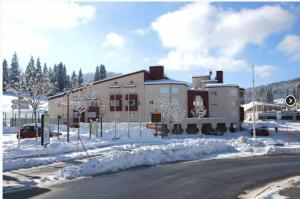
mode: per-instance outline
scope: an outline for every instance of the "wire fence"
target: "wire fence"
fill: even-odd
[[[17,127],[19,123],[19,118],[18,111],[11,111],[9,112],[3,112],[3,127]],[[34,113],[31,111],[22,111],[20,114],[20,121],[21,125],[28,123],[34,123],[35,121]],[[41,121],[41,115],[44,113],[39,111],[37,113],[37,120],[39,124]]]

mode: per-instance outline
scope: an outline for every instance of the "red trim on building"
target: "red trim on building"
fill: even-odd
[[[201,96],[203,100],[203,104],[205,108],[207,111],[205,117],[209,117],[209,104],[208,91],[194,90],[188,90],[188,117],[190,118],[194,116],[192,115],[191,111],[194,107],[193,105],[193,101],[194,101],[196,96]]]

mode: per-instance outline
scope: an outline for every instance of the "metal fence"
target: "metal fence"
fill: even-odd
[[[19,122],[18,113],[18,111],[12,111],[10,112],[3,112],[3,127],[17,127]],[[21,112],[20,115],[20,119],[21,125],[28,123],[33,123],[35,122],[34,113],[31,111],[27,111],[25,112]],[[44,113],[42,112],[37,112],[37,121],[40,122],[41,122],[41,115]]]

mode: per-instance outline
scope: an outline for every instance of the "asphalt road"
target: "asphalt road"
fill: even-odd
[[[282,178],[300,175],[300,156],[264,156],[258,157],[202,161],[184,162],[151,167],[135,168],[116,173],[104,174],[72,181],[48,187],[37,187],[29,190],[12,193],[4,195],[4,198],[31,198],[80,199],[99,198],[104,199],[108,198],[135,199],[146,199],[151,198],[156,199],[177,198],[192,199],[199,198],[203,199],[208,198],[220,198],[224,199],[228,198],[232,199],[243,193],[244,190],[251,189]],[[296,197],[300,198],[300,194]]]

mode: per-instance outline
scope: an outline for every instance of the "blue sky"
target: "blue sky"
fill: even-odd
[[[2,16],[1,43],[0,57],[10,60],[13,52],[16,51],[19,57],[21,65],[25,68],[31,55],[39,57],[50,66],[61,61],[66,64],[69,73],[80,68],[85,72],[94,72],[96,65],[105,64],[108,71],[126,73],[148,68],[149,65],[164,65],[167,75],[172,78],[190,82],[193,75],[207,74],[210,68],[224,71],[225,82],[238,84],[246,88],[251,86],[251,65],[255,66],[257,85],[294,78],[300,76],[300,3],[194,3],[166,2],[162,3],[154,2],[124,3],[82,2],[70,3],[59,1],[37,3],[33,1],[13,1],[4,3]]]

